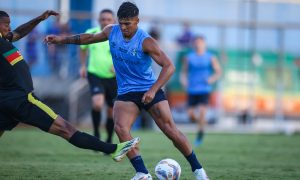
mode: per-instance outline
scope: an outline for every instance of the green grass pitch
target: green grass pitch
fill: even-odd
[[[121,179],[128,180],[134,175],[134,170],[127,159],[124,160],[120,163],[116,163],[109,157],[92,151],[79,149],[69,144],[62,139],[58,137],[44,133],[36,129],[16,129],[10,132],[6,132],[0,139],[0,179],[4,180],[11,179],[67,179],[71,180],[78,179],[117,180]],[[249,135],[227,134],[208,134],[203,145],[199,148],[195,148],[195,152],[202,163],[211,179],[238,180],[243,180],[260,179],[264,180],[273,179],[300,179],[300,135],[287,136],[281,135]],[[154,168],[157,162],[164,158],[172,158],[179,162],[182,169],[181,180],[188,180],[194,179],[189,165],[183,156],[175,149],[170,141],[162,134],[158,132],[146,131],[147,132],[138,131],[133,133],[134,136],[140,136],[142,140],[140,147],[145,162],[152,175],[154,176]],[[188,134],[188,139],[193,140],[194,134]]]

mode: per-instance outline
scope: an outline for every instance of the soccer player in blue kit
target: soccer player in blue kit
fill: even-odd
[[[198,147],[203,141],[204,131],[206,123],[206,113],[208,108],[210,95],[213,89],[212,84],[216,82],[220,77],[222,72],[221,67],[217,59],[211,53],[206,50],[206,45],[204,36],[197,36],[194,40],[194,51],[190,52],[184,59],[182,70],[182,76],[181,82],[184,87],[187,91],[188,95],[188,114],[191,120],[198,123],[198,132],[194,144]],[[199,114],[196,114],[196,110],[198,110]]]
[[[193,172],[197,180],[204,180],[208,179],[207,175],[198,160],[190,144],[187,139],[177,128],[173,120],[168,103],[161,88],[169,79],[174,72],[175,68],[171,61],[160,48],[155,40],[144,31],[138,27],[139,19],[139,9],[134,3],[128,2],[123,2],[119,8],[117,14],[119,24],[107,25],[102,32],[95,34],[81,34],[70,36],[62,36],[48,35],[45,39],[46,42],[56,44],[90,44],[109,40],[110,47],[118,85],[118,95],[114,104],[113,111],[113,116],[115,124],[115,130],[121,142],[132,139],[130,133],[131,127],[139,113],[141,109],[147,110],[163,133],[171,140],[175,146],[186,158],[190,164]],[[137,149],[128,153],[128,157],[136,171],[136,175],[131,180],[151,180],[152,177],[145,166],[142,158]],[[157,80],[151,69],[151,58],[162,67],[162,69]]]

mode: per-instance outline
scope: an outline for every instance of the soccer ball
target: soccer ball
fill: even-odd
[[[155,174],[158,179],[159,180],[179,180],[181,173],[181,168],[180,166],[175,160],[171,159],[163,159],[156,165],[155,170]]]

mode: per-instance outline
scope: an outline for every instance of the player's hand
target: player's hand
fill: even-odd
[[[186,75],[182,73],[180,73],[180,75],[179,79],[180,83],[184,90],[186,90],[188,85],[188,83]]]
[[[186,91],[188,84],[187,79],[183,77],[180,77],[180,83],[184,90],[185,89]]]
[[[44,41],[48,44],[57,44],[61,43],[62,39],[62,37],[54,35],[49,35],[45,37]]]
[[[80,70],[79,71],[81,79],[82,78],[86,78],[87,76],[87,71],[86,66],[81,66]]]
[[[48,18],[48,17],[54,15],[52,16],[57,16],[60,14],[52,10],[48,10],[46,11],[41,15],[40,16],[41,20],[44,20]]]
[[[143,95],[142,100],[142,102],[143,104],[147,104],[151,102],[152,102],[153,98],[154,99],[156,92],[150,89]]]
[[[213,84],[215,81],[213,77],[209,78],[208,77],[207,83],[209,84]]]
[[[115,74],[115,71],[114,66],[111,66],[110,71]]]

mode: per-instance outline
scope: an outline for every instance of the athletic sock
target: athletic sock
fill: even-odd
[[[99,126],[101,122],[101,112],[99,111],[95,111],[93,108],[91,113],[92,115],[92,119],[94,131],[94,135],[98,138],[101,139],[100,137]]]
[[[112,144],[106,143],[93,136],[83,132],[78,131],[77,130],[69,140],[70,143],[77,147],[85,149],[89,149],[91,150],[105,152],[103,153],[109,154],[113,153],[117,148],[117,146],[116,144]]]
[[[192,153],[188,156],[186,156],[186,158],[190,164],[193,172],[197,169],[201,169],[202,167],[195,154],[193,150]]]
[[[109,143],[113,142],[112,141],[113,134],[114,130],[114,123],[112,118],[107,118],[106,124],[107,138],[106,142]]]
[[[143,160],[141,156],[137,156],[135,157],[130,160],[130,161],[134,168],[135,168],[136,172],[141,172],[147,174],[148,174],[148,171],[145,166]]]
[[[204,131],[203,130],[199,130],[197,134],[197,140],[202,140],[204,135]]]

